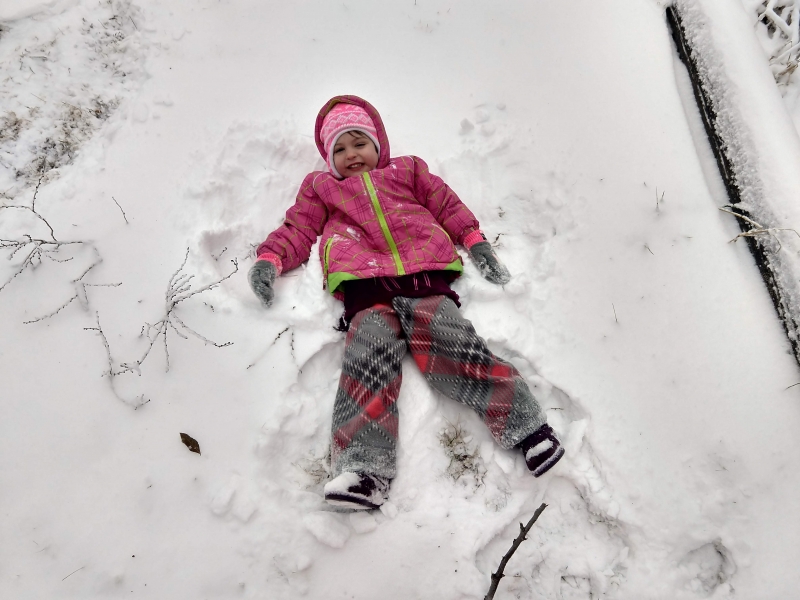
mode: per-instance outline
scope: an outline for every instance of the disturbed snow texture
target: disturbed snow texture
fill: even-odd
[[[0,120],[0,188],[5,198],[12,199],[26,187],[51,180],[60,168],[72,162],[81,148],[114,112],[123,96],[135,90],[142,75],[142,61],[146,46],[136,24],[140,10],[128,0],[108,0],[95,6],[77,6],[45,19],[27,19],[21,28],[14,22],[3,27],[2,40],[4,51],[0,59],[0,69],[4,74],[0,87],[0,100],[3,110]],[[107,137],[113,130],[113,126],[106,129]]]
[[[178,4],[66,2],[16,21],[1,13],[0,61],[14,60],[59,27],[78,44],[82,14],[106,20],[110,9],[134,17],[118,60],[133,67],[123,82],[103,69],[90,70],[81,98],[116,98],[117,108],[84,129],[74,154],[40,182],[6,168],[7,203],[25,208],[1,210],[4,240],[51,239],[42,214],[59,240],[85,241],[24,268],[0,293],[0,377],[3,382],[0,494],[0,593],[3,597],[152,598],[483,598],[492,572],[523,522],[543,500],[549,505],[508,567],[496,598],[600,598],[788,597],[797,587],[800,473],[797,396],[797,369],[745,247],[727,244],[737,227],[715,208],[718,182],[703,177],[709,159],[691,133],[699,117],[684,107],[686,88],[658,3],[578,1],[569,37],[558,27],[564,9],[552,3],[413,2],[385,4],[215,2],[196,0]],[[485,282],[470,263],[456,285],[465,313],[495,352],[517,365],[563,438],[567,455],[544,481],[531,478],[521,454],[499,449],[476,416],[432,393],[410,360],[404,367],[397,480],[380,512],[352,515],[330,512],[320,497],[327,475],[328,428],[342,353],[342,334],[332,329],[343,307],[321,290],[322,269],[316,260],[278,279],[274,306],[265,310],[247,287],[245,270],[178,305],[176,316],[210,341],[234,343],[221,349],[169,330],[169,373],[160,341],[136,372],[101,378],[107,369],[139,359],[151,342],[140,334],[165,314],[165,291],[189,247],[186,272],[195,291],[230,274],[232,258],[248,268],[252,250],[283,217],[304,174],[321,164],[310,134],[318,106],[335,93],[362,94],[381,110],[396,154],[420,154],[471,206],[513,277],[504,288]],[[15,79],[3,94],[42,96],[48,118],[26,123],[30,143],[3,141],[3,165],[29,165],[58,120],[72,58],[54,51],[49,76]],[[338,64],[342,32],[370,31],[377,43],[368,70]],[[22,265],[22,250],[0,268],[0,286]],[[188,452],[178,433],[198,439],[203,455]],[[81,290],[80,298],[40,321]],[[445,442],[455,426],[462,440]]]

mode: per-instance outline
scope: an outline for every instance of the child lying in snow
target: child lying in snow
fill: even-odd
[[[336,96],[325,104],[316,119],[315,140],[330,172],[313,172],[305,177],[294,205],[288,210],[284,223],[258,247],[258,258],[248,274],[251,287],[266,307],[272,303],[275,277],[307,261],[312,245],[321,234],[320,254],[327,290],[344,302],[344,326],[348,328],[342,372],[333,410],[331,465],[334,478],[324,487],[327,502],[356,509],[375,509],[386,500],[390,480],[396,475],[397,402],[402,376],[401,362],[408,349],[425,377],[435,389],[477,411],[502,448],[520,447],[528,467],[536,478],[550,469],[565,453],[521,375],[512,365],[494,356],[458,309],[459,297],[448,285],[461,274],[462,266],[454,241],[466,248],[485,279],[500,285],[511,279],[508,270],[499,262],[473,214],[440,178],[429,173],[426,163],[414,155],[390,158],[389,143],[379,113],[367,102],[355,96]]]

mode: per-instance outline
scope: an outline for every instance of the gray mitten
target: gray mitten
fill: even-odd
[[[257,260],[254,265],[249,269],[248,278],[252,290],[261,301],[264,306],[270,306],[274,297],[274,290],[273,286],[277,273],[277,268],[270,260]]]
[[[488,241],[483,241],[473,244],[469,249],[470,255],[475,264],[484,278],[489,281],[496,284],[504,284],[510,281],[511,276],[508,270],[498,259]]]

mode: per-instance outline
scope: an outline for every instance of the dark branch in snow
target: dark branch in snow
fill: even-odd
[[[106,353],[108,368],[101,376],[108,376],[112,391],[117,398],[125,403],[133,405],[134,410],[149,402],[143,394],[137,397],[132,401],[128,401],[120,396],[115,387],[115,377],[121,373],[113,370],[113,360],[109,343],[100,323],[99,313],[96,312],[96,327],[85,327],[84,330],[91,331],[96,331],[103,343]]]
[[[20,205],[0,205],[0,210],[11,209],[26,211],[32,214],[47,227],[50,233],[51,240],[36,238],[29,234],[23,234],[17,239],[0,239],[0,250],[11,250],[6,259],[11,260],[21,251],[28,251],[17,270],[0,287],[1,291],[29,267],[34,268],[40,264],[43,258],[48,258],[56,262],[68,262],[73,258],[60,259],[54,255],[63,247],[69,245],[81,245],[86,243],[82,241],[58,241],[55,236],[53,228],[47,220],[35,210],[35,202],[41,181],[40,177],[31,207]],[[95,265],[91,265],[75,282],[78,282]],[[92,246],[98,259],[98,264],[101,259],[96,249]]]
[[[62,305],[52,312],[48,314],[38,318],[31,320],[27,321],[23,321],[23,324],[29,324],[41,321],[51,317],[55,315],[65,308],[75,300],[78,298],[77,294],[70,298]]]
[[[85,568],[85,566],[84,566],[77,569],[66,576],[61,580],[63,581],[67,579],[67,578]]]
[[[770,235],[775,239],[778,244],[777,252],[783,248],[780,241],[775,234],[779,231],[791,231],[800,237],[800,234],[794,228],[768,228],[763,226],[757,222],[742,214],[729,210],[729,208],[734,208],[729,206],[720,207],[719,210],[726,213],[731,214],[753,226],[750,230],[739,234],[728,242],[730,243],[735,242],[742,237],[755,237],[758,235]]]
[[[141,358],[131,363],[120,363],[122,369],[113,375],[129,372],[135,372],[140,374],[140,367],[149,355],[156,342],[160,339],[164,346],[166,361],[166,369],[168,373],[170,366],[168,339],[168,333],[171,328],[182,339],[188,339],[188,334],[193,336],[208,344],[219,348],[231,345],[233,342],[219,343],[212,341],[185,324],[183,320],[175,313],[178,304],[198,294],[211,290],[229,278],[238,271],[238,263],[235,259],[231,261],[235,267],[232,272],[218,280],[194,290],[191,289],[191,281],[194,276],[182,272],[188,259],[189,249],[187,248],[183,262],[170,278],[165,296],[166,304],[164,314],[161,319],[154,324],[147,323],[143,326],[141,335],[146,336],[150,342]]]
[[[102,263],[102,258],[100,258],[98,252],[98,259],[87,268],[84,271],[79,277],[73,280],[73,283],[80,283],[85,276],[96,266]]]
[[[118,201],[112,196],[112,199],[118,207],[122,213],[124,219],[127,225],[128,224],[129,224],[125,211],[124,211]]]
[[[35,203],[43,178],[44,180],[44,175],[41,175],[37,183],[34,193],[32,201],[31,209],[34,213],[38,214],[35,210]],[[52,229],[51,227],[51,231],[52,233]]]
[[[37,212],[34,208],[20,205],[4,205],[0,206],[0,210],[5,209],[12,209],[25,210],[30,212],[33,214],[48,227],[53,242],[57,241],[54,235],[54,231],[52,227],[49,223],[41,214]]]
[[[660,212],[660,204],[663,203],[664,199],[665,192],[662,192],[660,196],[659,196],[658,192],[658,188],[656,186],[655,194],[656,192],[656,212]]]
[[[248,370],[257,364],[262,357],[271,349],[283,335],[283,334],[292,329],[288,326],[278,333],[274,339],[259,357],[247,366],[246,370]],[[291,344],[292,348],[292,355],[294,359],[294,352],[293,343],[294,345],[293,336],[293,331]]]
[[[9,261],[19,252],[23,250],[28,250],[28,252],[18,268],[4,284],[0,285],[0,292],[7,286],[28,267],[34,268],[40,264],[43,257],[53,258],[50,253],[57,252],[62,246],[84,244],[84,241],[76,241],[60,242],[55,240],[51,241],[33,238],[26,234],[22,240],[10,240],[0,239],[0,249],[11,249],[10,254],[6,257]]]
[[[492,600],[494,596],[500,581],[504,576],[504,570],[508,562],[518,548],[526,538],[533,525],[548,504],[542,503],[527,524],[524,527],[520,522],[520,534],[513,542],[511,547],[508,552],[504,555],[496,572],[491,575],[491,585],[489,590],[484,599],[485,600]]]

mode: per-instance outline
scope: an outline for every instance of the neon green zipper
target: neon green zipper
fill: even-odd
[[[329,258],[331,249],[333,242],[333,236],[331,236],[326,242],[324,250],[324,279],[328,280],[327,279],[329,270]]]
[[[363,172],[362,176],[380,225],[382,231],[392,254],[398,276],[405,275],[405,270],[399,255],[396,244],[391,234],[384,214],[379,202],[375,189],[368,172]]]

